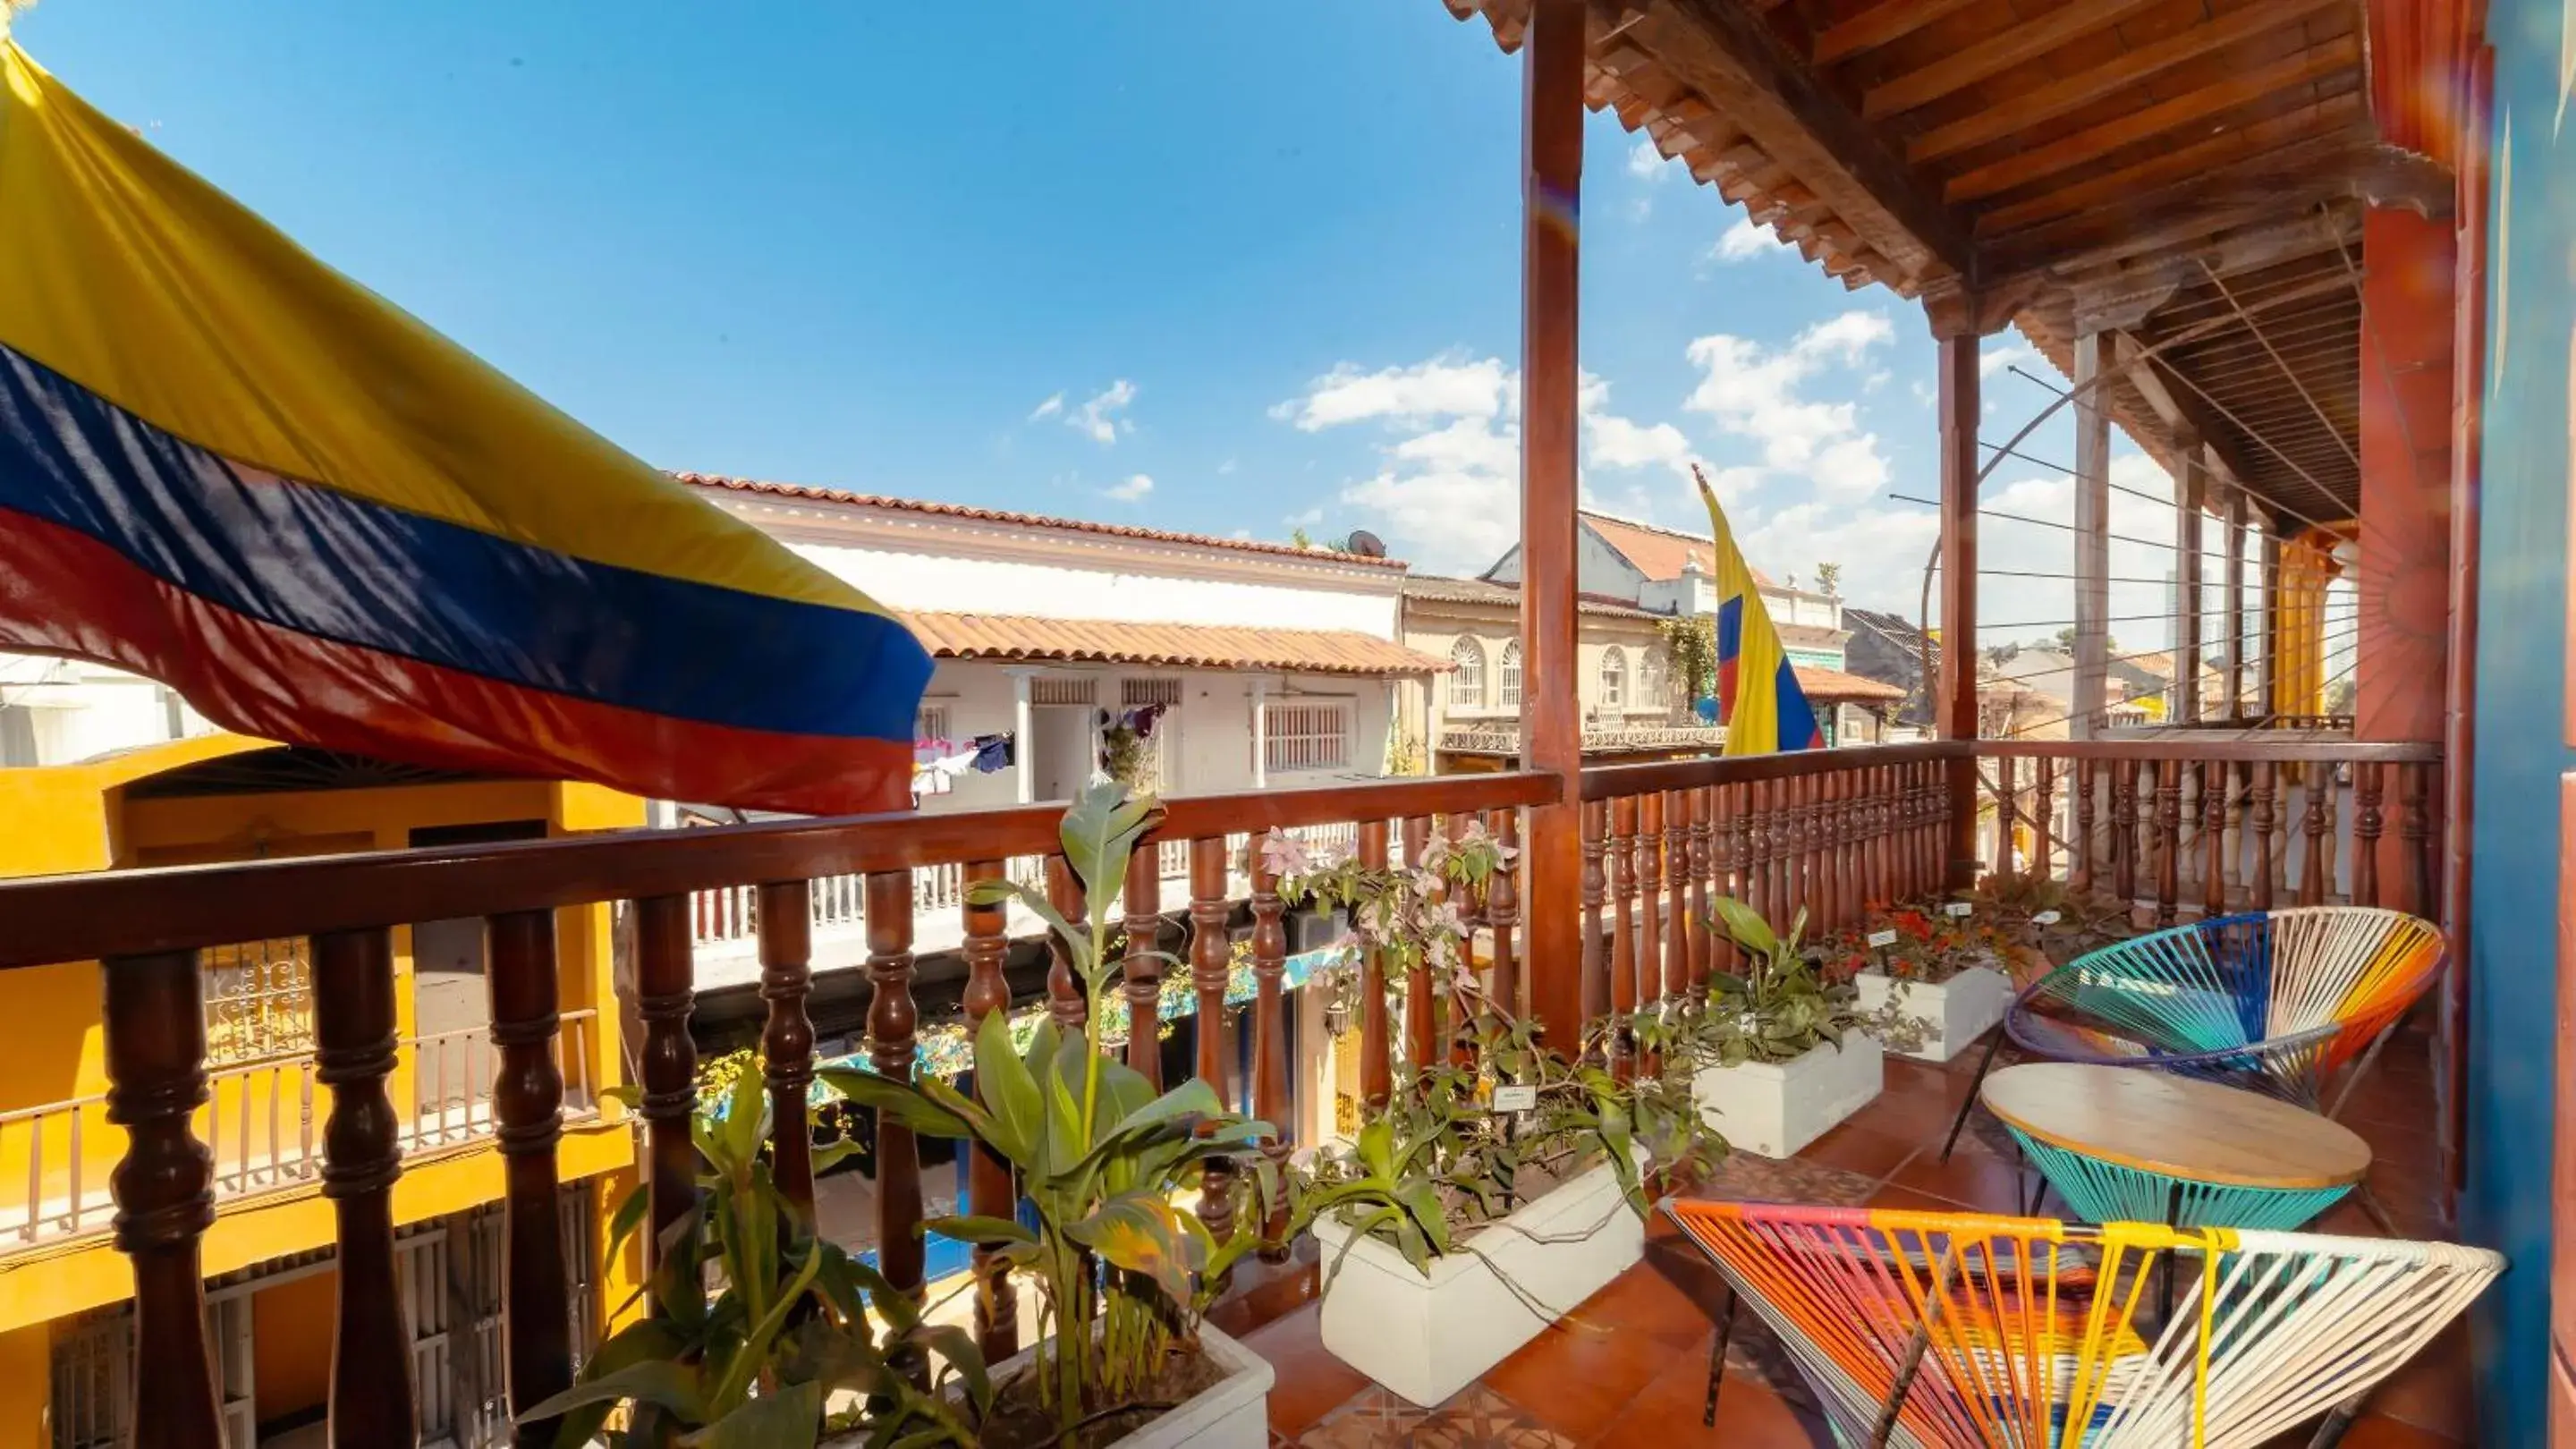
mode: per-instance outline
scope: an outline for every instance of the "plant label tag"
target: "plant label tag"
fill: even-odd
[[[1493,1097],[1493,1108],[1499,1112],[1522,1112],[1535,1110],[1537,1103],[1537,1089],[1535,1085],[1502,1085],[1496,1087]]]
[[[2033,924],[2044,927],[2056,924],[2062,919],[2061,912],[2054,910],[2046,910],[2033,915],[2031,919]]]
[[[1973,903],[1964,901],[1955,901],[1947,904],[1945,908],[1947,915],[1953,918],[1964,918],[1970,916],[1974,911]]]
[[[1869,933],[1866,938],[1867,945],[1872,948],[1891,948],[1897,943],[1898,933],[1892,928]]]

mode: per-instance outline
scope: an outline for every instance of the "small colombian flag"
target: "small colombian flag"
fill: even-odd
[[[1715,630],[1720,711],[1728,726],[1725,755],[1760,754],[1823,748],[1822,731],[1764,606],[1754,577],[1736,546],[1716,496],[1696,466],[1693,471],[1712,524],[1717,609]]]

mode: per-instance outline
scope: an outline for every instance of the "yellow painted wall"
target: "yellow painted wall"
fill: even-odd
[[[264,1424],[326,1405],[328,1396],[332,1333],[339,1283],[335,1270],[324,1270],[252,1292],[254,1420]]]
[[[0,1334],[0,1449],[51,1449],[46,1419],[51,1393],[50,1334],[46,1325],[38,1323]]]

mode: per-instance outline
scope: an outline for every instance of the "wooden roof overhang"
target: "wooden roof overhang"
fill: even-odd
[[[1906,297],[1962,308],[1973,331],[2014,323],[2069,376],[2077,336],[2110,331],[2121,359],[2142,359],[2107,387],[2114,419],[2171,470],[2194,438],[2280,523],[2348,519],[2358,507],[2361,214],[2366,202],[2446,212],[2453,182],[2441,163],[2382,143],[2365,71],[2365,0],[1587,0],[1586,96],[1851,289],[1879,282]],[[1459,18],[1482,15],[1506,51],[1523,41],[1533,0],[1443,0]]]

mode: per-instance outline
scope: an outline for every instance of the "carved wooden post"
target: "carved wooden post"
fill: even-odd
[[[638,1009],[646,1035],[639,1054],[640,1110],[647,1127],[649,1172],[646,1262],[659,1264],[663,1235],[690,1212],[696,1200],[697,1156],[691,1134],[697,1055],[688,1027],[693,1008],[693,953],[686,896],[662,896],[635,901]]]
[[[323,1195],[334,1203],[337,1229],[336,1330],[330,1372],[328,1423],[333,1444],[407,1446],[419,1443],[414,1413],[411,1341],[396,1269],[391,1190],[402,1169],[397,1123],[386,1085],[396,1059],[396,1001],[390,934],[383,928],[318,934],[312,941],[312,981],[317,1080],[332,1089],[332,1102],[324,1133]]]
[[[570,1387],[571,1376],[570,1313],[560,1211],[558,1163],[563,1085],[555,1048],[559,1027],[554,916],[539,909],[488,917],[491,1039],[501,1058],[493,1096],[498,1151],[504,1159],[504,1339],[510,1406],[515,1414]],[[555,1421],[517,1424],[513,1442],[528,1449],[553,1443]]]
[[[2113,781],[2112,808],[2112,854],[2114,866],[2114,892],[2125,906],[2133,907],[2137,894],[2137,835],[2138,831],[2137,766],[2135,761],[2115,760],[2110,763]]]
[[[2203,904],[2204,918],[2226,914],[2226,883],[2224,853],[2229,768],[2224,762],[2208,761],[2198,766],[2202,838]]]
[[[1517,1017],[1527,1009],[1521,998],[1516,932],[1520,917],[1518,880],[1519,814],[1515,807],[1488,812],[1488,829],[1511,858],[1499,866],[1489,880],[1484,911],[1493,939],[1492,992],[1505,1013]]]
[[[2300,905],[2322,904],[2331,894],[2325,855],[2325,836],[2329,827],[2332,795],[2335,788],[2334,767],[2324,761],[2302,764],[2304,809],[2303,814],[2304,846],[2300,882],[2297,898]]]
[[[1775,895],[1771,883],[1772,801],[1777,782],[1755,781],[1746,784],[1748,806],[1744,864],[1745,903],[1757,915],[1770,921],[1775,905]]]
[[[2045,880],[2053,877],[2052,844],[2056,822],[2054,793],[2055,781],[2054,760],[2043,756],[2035,760],[2035,797],[2036,827],[2034,833],[2034,855],[2033,870],[2036,877]]]
[[[811,901],[806,881],[768,882],[758,887],[758,929],[761,970],[760,994],[768,1008],[762,1039],[765,1081],[771,1110],[773,1174],[782,1196],[812,1227],[814,1196],[808,1099],[814,1075],[814,1033],[807,1009],[810,986]]]
[[[2358,906],[2380,906],[2379,852],[2384,826],[2382,765],[2367,761],[2356,764],[2355,836],[2357,844],[2353,855],[2352,900]]]
[[[193,951],[110,959],[104,963],[103,1027],[108,1121],[129,1130],[128,1150],[111,1175],[117,1248],[131,1261],[135,1286],[137,1362],[150,1368],[134,1378],[135,1449],[219,1449],[223,1442],[200,1268],[200,1240],[213,1221],[212,1158],[191,1130],[193,1112],[208,1101],[199,962]]]
[[[1664,832],[1664,802],[1660,792],[1649,792],[1637,798],[1638,832],[1633,845],[1639,901],[1638,974],[1635,1001],[1640,1009],[1660,999],[1663,993],[1663,869],[1661,857]]]
[[[1607,852],[1611,875],[1612,918],[1608,1010],[1615,1022],[1623,1022],[1635,1010],[1637,983],[1637,937],[1635,909],[1637,863],[1635,849],[1639,805],[1635,796],[1619,796],[1610,801],[1610,838]],[[1625,1028],[1615,1026],[1608,1035],[1607,1048],[1613,1074],[1624,1078],[1632,1069]]]
[[[1998,811],[1998,834],[1994,857],[1996,873],[2000,875],[2013,873],[2015,863],[2013,830],[2019,816],[2014,795],[2016,778],[2013,757],[1997,756],[1994,760],[1996,772]]]
[[[1152,840],[1140,842],[1128,859],[1123,890],[1125,946],[1122,989],[1130,1012],[1126,1058],[1129,1066],[1144,1076],[1158,1091],[1162,1088],[1159,1000],[1162,963],[1155,957],[1161,929],[1161,887],[1158,852]]]
[[[960,999],[970,1040],[978,1036],[986,1021],[997,1014],[1008,1022],[1010,993],[1004,970],[1007,953],[1006,906],[1000,901],[980,905],[970,897],[962,903],[963,951],[969,975]],[[972,1249],[972,1272],[976,1283],[973,1313],[977,1344],[989,1363],[1018,1352],[1017,1303],[1006,1264],[997,1257],[995,1244],[979,1242]],[[968,1212],[1005,1221],[1015,1216],[1017,1196],[1010,1164],[985,1144],[972,1143],[968,1150]],[[967,883],[1004,878],[1006,863],[990,859],[968,863],[964,873]]]
[[[1408,1062],[1417,1072],[1435,1065],[1439,1058],[1431,975],[1427,960],[1417,960],[1408,970],[1405,985],[1405,1048]],[[1428,817],[1406,817],[1401,826],[1407,867],[1421,869],[1427,857],[1432,833]]]
[[[2429,780],[2436,765],[2409,761],[2400,765],[2401,797],[2400,837],[2412,878],[2412,911],[2428,919],[2446,920],[2444,904],[2437,899],[2435,854],[2428,810]],[[2449,910],[2455,913],[2467,909],[2464,902],[2450,903]]]
[[[1361,1097],[1364,1110],[1383,1109],[1392,1096],[1391,1049],[1383,953],[1376,949],[1361,952]],[[1360,821],[1356,830],[1360,866],[1370,870],[1384,870],[1388,859],[1388,826],[1383,818]]]
[[[1287,1032],[1283,990],[1285,949],[1284,904],[1279,895],[1279,876],[1266,863],[1259,836],[1254,836],[1248,872],[1251,895],[1253,968],[1256,984],[1254,1011],[1254,1101],[1256,1113],[1276,1130],[1263,1149],[1275,1165],[1284,1165],[1292,1141]],[[1284,1195],[1274,1205],[1265,1229],[1264,1258],[1284,1262],[1288,1255],[1288,1209]]]
[[[2077,759],[2075,766],[2075,791],[2073,803],[2074,835],[2070,865],[2070,886],[2089,892],[2096,886],[2095,806],[2098,772],[2092,759]]]
[[[2180,762],[2166,757],[2154,762],[2156,782],[2155,826],[2158,843],[2156,924],[2161,928],[2176,923],[2179,893],[2180,821]]]
[[[1228,915],[1226,841],[1220,836],[1190,841],[1192,983],[1196,995],[1195,1072],[1230,1106],[1237,1100],[1232,1089],[1232,1034],[1227,1028],[1225,1000],[1229,982],[1232,946],[1226,930]],[[1233,1163],[1213,1158],[1204,1165],[1199,1217],[1219,1243],[1231,1238],[1234,1229]]]
[[[1704,971],[1704,944],[1692,923],[1691,894],[1698,873],[1698,858],[1694,853],[1694,809],[1702,792],[1694,790],[1669,793],[1665,796],[1666,833],[1664,842],[1669,896],[1666,912],[1666,935],[1661,999],[1668,1003],[1681,999],[1699,980]]]
[[[1607,801],[1582,801],[1580,812],[1581,904],[1583,938],[1581,1009],[1586,1026],[1608,1010],[1610,969],[1603,917],[1607,888],[1605,869]]]
[[[1069,945],[1051,934],[1048,939],[1050,966],[1047,978],[1047,992],[1050,1016],[1061,1032],[1072,1033],[1085,1029],[1089,1008],[1087,988],[1073,968]],[[1049,855],[1044,863],[1049,904],[1068,922],[1080,927],[1088,919],[1085,886],[1062,855]]]
[[[2258,761],[2253,764],[2252,782],[2249,794],[2251,817],[2250,825],[2255,834],[2253,865],[2249,904],[2252,910],[2268,912],[2272,908],[2276,865],[2275,842],[2276,819],[2274,811],[2276,769],[2271,761]]]
[[[1756,832],[1759,819],[1761,786],[1747,783],[1730,785],[1730,856],[1732,879],[1729,894],[1759,911],[1760,897],[1756,871]],[[1743,967],[1740,950],[1729,937],[1728,955],[1731,968],[1741,974]]]
[[[917,1010],[913,995],[913,876],[908,868],[868,873],[864,916],[869,953],[865,962],[872,990],[866,1022],[866,1044],[873,1071],[892,1081],[914,1080],[917,1052]],[[924,1285],[925,1247],[917,1229],[924,1215],[918,1146],[913,1130],[881,1112],[874,1127],[877,1174],[876,1222],[882,1275],[899,1291],[918,1296]]]

